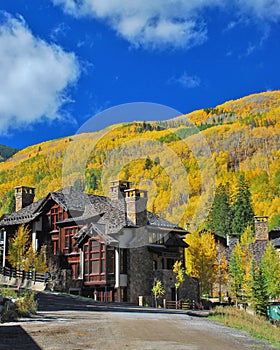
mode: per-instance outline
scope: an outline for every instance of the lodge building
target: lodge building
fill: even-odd
[[[24,186],[15,187],[16,211],[9,215],[5,215],[0,222],[0,229],[6,230],[7,240],[13,236],[20,225],[24,224],[29,226],[32,237],[32,241],[35,251],[45,245],[50,277],[48,286],[51,290],[78,293],[92,297],[96,300],[107,301],[125,301],[137,303],[140,295],[150,306],[152,302],[151,289],[156,279],[161,279],[166,291],[165,299],[175,300],[175,276],[172,270],[174,262],[178,260],[184,261],[184,251],[188,246],[184,239],[187,231],[147,210],[147,191],[131,187],[131,183],[127,181],[117,180],[110,183],[110,197],[87,194],[73,187],[67,187],[55,192],[51,192],[44,198],[34,202],[35,188]],[[197,281],[187,276],[184,284],[180,289],[180,299],[197,300]]]

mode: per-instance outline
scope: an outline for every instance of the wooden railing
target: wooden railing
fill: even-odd
[[[186,310],[190,309],[191,306],[189,301],[171,301],[167,300],[166,303],[166,308],[169,309],[181,309]]]
[[[1,275],[9,279],[15,278],[23,281],[26,280],[33,281],[35,285],[36,282],[46,282],[45,274],[39,273],[38,273],[35,271],[27,271],[19,270],[12,268],[4,267],[0,267],[0,275]]]

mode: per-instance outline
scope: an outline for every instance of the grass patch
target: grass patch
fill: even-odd
[[[265,340],[277,347],[280,348],[280,331],[279,327],[271,324],[266,318],[262,316],[258,316],[250,314],[244,310],[237,309],[234,307],[217,307],[211,310],[209,316],[210,319],[220,322],[230,327],[245,331],[254,337],[263,340]]]

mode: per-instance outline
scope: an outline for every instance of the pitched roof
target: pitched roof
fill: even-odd
[[[279,237],[277,238],[272,240],[273,243],[275,247],[280,247],[280,238]]]
[[[91,195],[85,193],[80,190],[79,190],[72,186],[68,186],[61,189],[55,192],[51,192],[43,199],[40,207],[43,207],[46,202],[50,199],[53,199],[57,204],[61,205],[64,210],[67,211],[78,211],[82,212],[85,210],[85,206],[90,203],[90,197]]]
[[[25,224],[30,222],[40,215],[40,211],[36,211],[41,204],[44,199],[42,199],[35,202],[33,203],[24,208],[20,209],[20,210],[9,215],[5,215],[3,219],[0,222],[0,226],[15,225],[21,224]]]
[[[59,222],[60,224],[72,221],[85,222],[90,219],[99,224],[106,225],[107,233],[109,234],[116,233],[124,227],[136,227],[132,221],[126,216],[126,206],[125,199],[113,200],[108,197],[90,194],[87,194],[71,186],[69,186],[55,192],[51,192],[44,198],[18,211],[4,217],[0,222],[0,226],[12,225],[16,225],[30,222],[40,215],[46,203],[51,199],[61,206],[65,211],[69,211],[72,218]],[[151,212],[147,212],[148,226],[182,230],[182,232],[186,232],[176,225],[166,220]],[[77,212],[81,214],[77,216]]]
[[[98,224],[94,223],[91,223],[85,226],[74,235],[74,237],[76,240],[76,245],[79,246],[84,240],[87,236],[92,237],[94,237],[99,236],[103,238],[107,245],[114,245],[118,244],[118,241],[111,236],[109,236],[106,232],[105,225]]]
[[[156,226],[170,228],[170,229],[174,228],[179,229],[178,225],[176,225],[164,219],[165,218],[160,217],[156,214],[148,211],[147,213],[148,219],[148,224],[152,226]]]
[[[253,250],[253,254],[255,258],[258,263],[261,261],[261,258],[269,242],[273,242],[272,243],[276,249],[280,247],[280,238],[275,238],[277,239],[267,240],[258,240],[251,244],[252,250]],[[231,246],[226,248],[226,253],[227,259],[230,259],[234,245]]]
[[[251,245],[253,250],[253,254],[257,262],[260,262],[263,254],[269,241],[264,241],[266,240],[260,241],[256,241]]]

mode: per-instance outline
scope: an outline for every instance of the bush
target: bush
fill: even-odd
[[[28,317],[37,312],[37,303],[34,299],[35,293],[30,291],[26,291],[20,296],[17,295],[16,292],[8,288],[2,288],[0,292],[2,303],[0,311],[0,322],[4,322],[16,320],[19,317]]]
[[[18,315],[20,316],[24,316],[26,317],[36,313],[37,311],[37,303],[34,299],[35,294],[33,293],[35,292],[26,291],[23,296],[19,297],[16,302],[16,306]]]

